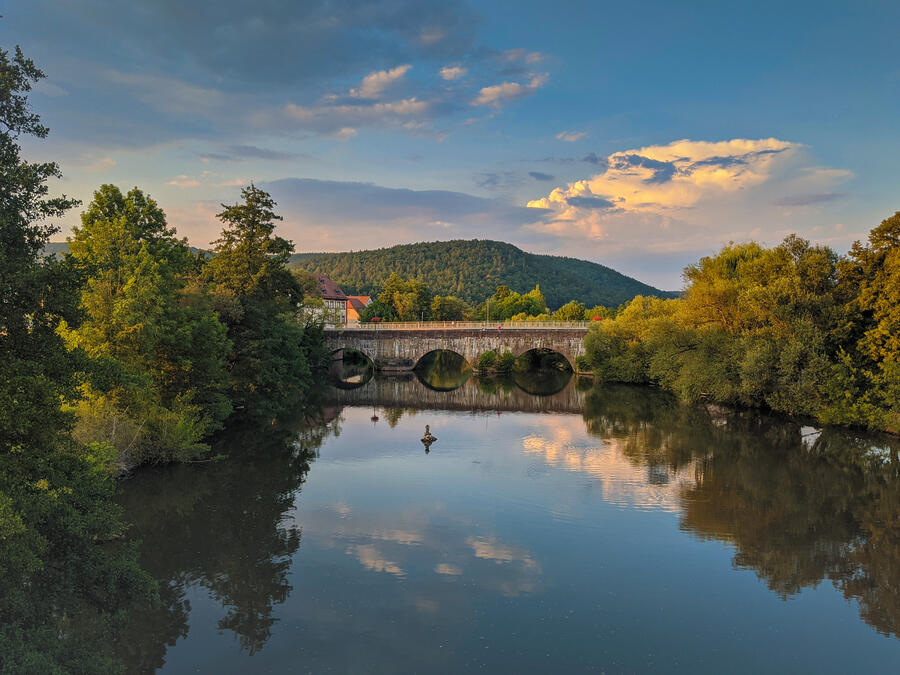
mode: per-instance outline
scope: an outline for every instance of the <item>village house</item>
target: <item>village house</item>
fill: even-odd
[[[365,308],[371,301],[371,296],[348,296],[347,309],[347,321],[351,323],[358,323],[360,319],[361,314]]]
[[[317,275],[316,278],[325,308],[325,317],[326,323],[334,325],[345,324],[348,318],[348,297],[338,285],[325,275]]]

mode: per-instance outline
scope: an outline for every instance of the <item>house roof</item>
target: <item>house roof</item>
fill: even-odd
[[[347,300],[348,296],[344,293],[342,289],[329,278],[324,275],[316,275],[316,279],[323,299],[332,300]]]
[[[357,312],[361,312],[369,303],[371,299],[371,296],[347,296],[349,303]]]

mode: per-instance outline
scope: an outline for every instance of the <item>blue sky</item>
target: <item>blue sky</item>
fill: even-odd
[[[66,176],[58,189],[86,201],[101,183],[140,187],[158,200],[179,232],[201,247],[217,236],[219,203],[238,200],[240,186],[254,180],[274,193],[285,220],[281,229],[300,251],[361,249],[421,240],[488,238],[509,241],[529,250],[592,259],[664,288],[679,288],[681,267],[732,240],[775,244],[791,231],[842,250],[899,208],[900,54],[895,47],[900,8],[897,2],[628,2],[486,2],[390,0],[374,3],[333,0],[184,3],[179,1],[33,0],[5,9],[0,25],[4,47],[19,44],[48,74],[31,99],[53,132],[48,140],[26,144],[28,157],[58,159]],[[78,220],[76,211],[62,223],[65,229]]]

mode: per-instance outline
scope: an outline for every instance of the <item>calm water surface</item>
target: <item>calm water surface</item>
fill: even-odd
[[[543,381],[526,377],[518,382],[470,380],[447,392],[411,377],[372,380],[359,388],[335,391],[322,423],[307,430],[293,446],[254,434],[236,434],[222,442],[229,461],[146,471],[124,484],[120,495],[147,568],[164,587],[164,607],[132,617],[119,652],[133,671],[202,672],[637,672],[897,672],[900,664],[900,481],[896,446],[884,439],[869,439],[710,406],[687,406],[648,388],[591,388],[573,380]],[[420,439],[427,424],[438,439],[427,454]]]

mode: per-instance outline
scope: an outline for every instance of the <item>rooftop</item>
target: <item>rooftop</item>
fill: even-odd
[[[325,275],[317,275],[316,278],[323,299],[329,300],[347,300],[348,297],[338,285]]]

